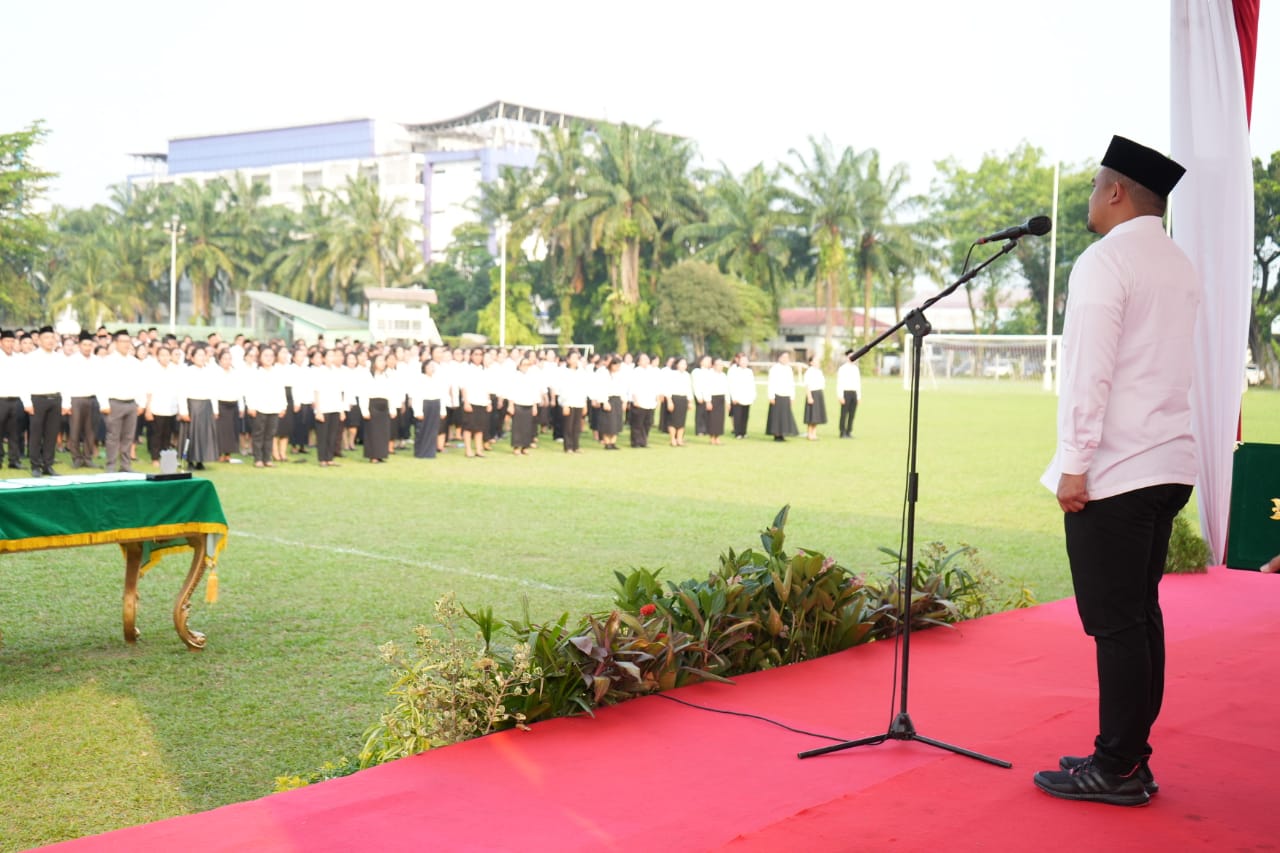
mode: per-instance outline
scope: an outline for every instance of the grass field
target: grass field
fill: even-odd
[[[879,546],[899,543],[905,465],[907,396],[899,381],[869,380],[853,441],[839,441],[829,423],[821,441],[776,444],[762,436],[764,405],[755,406],[751,438],[711,448],[702,437],[677,450],[660,443],[644,451],[602,452],[589,439],[582,454],[568,457],[544,436],[542,449],[526,459],[496,452],[482,460],[466,460],[455,450],[431,462],[400,453],[380,467],[349,457],[334,471],[306,462],[264,472],[247,465],[215,466],[205,475],[216,482],[232,531],[220,568],[221,601],[210,607],[197,595],[190,624],[209,635],[205,651],[190,654],[172,631],[168,610],[187,566],[180,557],[164,561],[140,582],[142,640],[132,648],[120,640],[121,557],[109,547],[5,556],[0,570],[0,850],[18,849],[258,797],[271,791],[274,777],[357,752],[360,734],[383,710],[388,679],[375,650],[387,640],[408,641],[441,592],[453,590],[466,605],[491,604],[500,615],[516,616],[525,598],[535,618],[608,607],[615,569],[662,566],[671,580],[703,575],[724,549],[750,547],[781,505],[792,505],[788,543],[824,551],[855,569],[880,570]],[[1030,385],[981,383],[926,390],[922,396],[917,541],[973,544],[1011,593],[1025,584],[1043,601],[1070,594],[1056,503],[1037,481],[1052,451],[1055,398]],[[1280,393],[1251,390],[1245,400],[1245,435],[1255,441],[1280,442]]]

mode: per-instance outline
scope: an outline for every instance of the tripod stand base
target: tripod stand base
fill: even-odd
[[[947,743],[917,733],[910,717],[906,712],[901,712],[895,719],[886,733],[844,742],[799,753],[798,757],[803,759],[862,746],[879,744],[890,740],[919,741],[929,745],[1004,768],[1012,768],[1012,763]]]

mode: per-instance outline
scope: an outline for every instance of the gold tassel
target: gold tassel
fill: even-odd
[[[206,585],[206,592],[205,599],[206,603],[213,604],[217,602],[218,596],[218,580],[216,567],[212,567]]]

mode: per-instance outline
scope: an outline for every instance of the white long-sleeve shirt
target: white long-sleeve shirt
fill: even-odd
[[[343,389],[343,376],[338,367],[324,367],[322,368],[311,368],[306,378],[312,380],[313,396],[311,400],[303,402],[313,402],[316,415],[345,413],[350,406]],[[295,385],[295,401],[297,401],[297,386]]]
[[[821,369],[815,366],[810,366],[805,370],[804,377],[804,384],[807,392],[820,391],[825,391],[826,379]]]
[[[387,371],[381,373],[366,376],[357,392],[362,416],[366,418],[370,417],[370,401],[374,399],[383,399],[387,401],[390,413],[393,417],[403,405],[404,395],[399,378]]]
[[[59,348],[48,353],[39,347],[31,352],[18,357],[18,370],[21,375],[18,382],[20,399],[24,408],[32,408],[32,395],[49,394],[61,394],[61,408],[66,409],[70,407],[70,398],[63,390],[66,381],[65,372],[69,361]]]
[[[1122,222],[1080,256],[1071,273],[1063,339],[1056,456],[1040,482],[1056,493],[1060,474],[1085,474],[1089,498],[1095,500],[1159,484],[1195,484],[1198,458],[1191,428],[1190,387],[1194,370],[1193,341],[1201,290],[1200,280],[1190,260],[1164,232],[1159,217],[1145,216]]]
[[[837,395],[842,399],[845,392],[850,391],[857,393],[861,401],[862,395],[861,375],[859,367],[856,362],[847,361],[837,369],[836,378],[836,387]]]
[[[216,413],[216,378],[213,372],[220,370],[215,366],[198,367],[194,362],[190,362],[181,368],[181,374],[179,404],[179,416],[184,417],[190,417],[188,400],[207,400],[215,402],[214,408]]]
[[[717,396],[727,396],[729,387],[727,375],[722,371],[708,368],[703,378],[703,400],[708,401]]]
[[[660,382],[661,375],[659,369],[652,367],[633,369],[628,378],[628,391],[630,404],[638,408],[651,410],[656,408],[658,399],[661,395]]]
[[[97,380],[99,384],[97,391],[98,402],[101,409],[109,409],[111,399],[133,401],[140,406],[145,406],[147,393],[146,384],[146,366],[132,355],[121,355],[118,351],[112,353],[102,360],[97,372]]]
[[[246,410],[268,414],[278,414],[285,411],[287,404],[285,389],[286,375],[280,367],[274,366],[269,368],[242,368],[243,372],[239,374],[242,378],[243,396]]]
[[[169,417],[179,415],[180,407],[185,406],[186,396],[184,386],[187,368],[172,362],[166,367],[160,367],[158,362],[146,370],[147,397],[146,406],[151,413],[156,416]]]
[[[793,398],[795,394],[795,376],[790,364],[775,363],[771,366],[768,374],[767,395],[770,400],[776,397],[782,397]]]
[[[737,404],[750,406],[755,402],[757,394],[756,382],[754,373],[749,367],[745,367],[734,364],[728,367],[727,374],[730,401]]]
[[[578,408],[586,408],[589,377],[586,371],[580,367],[576,369],[565,368],[558,374],[556,389],[561,407]]]
[[[409,390],[409,399],[416,417],[420,420],[424,417],[429,405],[435,405],[440,414],[444,414],[450,390],[447,381],[442,378],[438,368],[432,376],[421,372],[411,383]]]
[[[665,397],[682,396],[693,398],[693,387],[691,375],[686,371],[673,369],[667,373],[664,382],[663,393]]]
[[[527,406],[540,405],[545,390],[540,372],[531,368],[524,371],[515,371],[506,384],[505,397],[516,405]]]

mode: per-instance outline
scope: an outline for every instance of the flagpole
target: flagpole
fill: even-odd
[[[1048,275],[1048,286],[1046,312],[1045,352],[1044,367],[1044,390],[1050,391],[1055,389],[1055,363],[1053,359],[1053,345],[1056,267],[1056,236],[1059,229],[1055,227],[1050,235]],[[1058,221],[1059,180],[1060,164],[1055,158],[1053,177],[1053,191],[1051,211],[1051,219],[1056,226]]]

